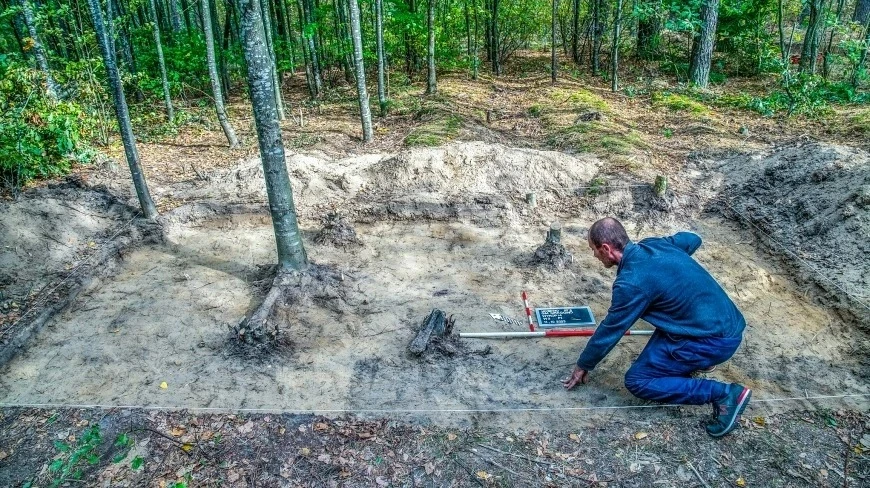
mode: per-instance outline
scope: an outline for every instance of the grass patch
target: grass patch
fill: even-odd
[[[610,107],[608,103],[605,99],[591,91],[584,89],[575,90],[557,89],[549,91],[548,95],[549,101],[545,101],[541,104],[535,105],[544,113],[552,109],[561,110],[567,108],[579,112],[584,112],[595,111],[603,113],[610,113]]]
[[[547,139],[548,144],[555,148],[562,149],[572,149],[583,152],[591,152],[603,155],[626,155],[631,154],[633,150],[646,148],[647,146],[640,134],[636,131],[610,125],[605,122],[588,122],[560,128],[549,135]]]
[[[652,95],[652,105],[656,108],[663,107],[669,110],[687,112],[698,115],[702,115],[708,113],[709,109],[705,106],[689,97],[684,95],[668,92],[654,92]]]
[[[432,146],[437,146],[448,142],[456,137],[462,124],[462,119],[454,115],[436,117],[421,126],[415,128],[405,137],[404,142],[405,146],[418,147],[423,146],[427,147]]]
[[[866,109],[855,114],[849,117],[849,132],[864,135],[870,135],[870,109]]]

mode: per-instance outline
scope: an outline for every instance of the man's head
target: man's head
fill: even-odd
[[[608,217],[597,221],[590,227],[588,241],[590,249],[592,249],[594,256],[608,268],[618,264],[621,260],[623,251],[629,240],[628,236],[624,228],[620,222],[614,218]]]

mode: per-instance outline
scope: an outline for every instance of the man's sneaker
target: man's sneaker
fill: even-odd
[[[711,373],[717,369],[717,365],[714,365],[709,367],[701,369],[696,370],[691,373],[690,376],[695,377],[702,377],[710,373]]]
[[[716,438],[722,437],[730,432],[736,427],[738,418],[743,412],[750,400],[751,396],[751,390],[739,384],[732,383],[729,388],[729,393],[724,399],[718,402],[713,402],[714,414],[713,422],[707,425],[706,429],[709,435]]]

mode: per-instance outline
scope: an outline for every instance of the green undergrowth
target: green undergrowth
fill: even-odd
[[[848,130],[855,134],[870,135],[870,109],[866,109],[853,115],[848,118]]]
[[[593,111],[603,113],[611,113],[611,108],[607,101],[602,97],[589,90],[583,89],[571,90],[561,89],[556,89],[550,90],[547,95],[548,100],[541,104],[532,105],[539,116],[552,110],[571,110],[580,113]]]
[[[644,141],[641,134],[633,129],[629,129],[604,121],[593,121],[591,122],[579,122],[573,125],[556,129],[547,136],[547,143],[552,147],[563,150],[568,149],[580,152],[591,152],[605,156],[623,156],[631,154],[634,150],[642,150],[648,148],[648,144]]]
[[[462,120],[459,116],[444,114],[437,114],[422,125],[414,128],[404,139],[404,144],[411,147],[424,146],[437,146],[448,142],[454,139],[458,134],[462,124]]]
[[[709,113],[709,109],[704,105],[689,96],[682,94],[665,91],[660,92],[653,92],[651,96],[651,100],[653,108],[665,108],[671,111],[678,112],[687,112],[696,115],[703,115]]]

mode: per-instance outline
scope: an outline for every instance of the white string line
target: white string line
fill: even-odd
[[[12,330],[28,315],[51,296],[51,294],[78,272],[81,267],[88,262],[95,256],[99,255],[115,238],[132,225],[135,220],[142,212],[138,211],[129,222],[122,227],[113,235],[109,238],[89,256],[85,258],[80,262],[59,282],[50,290],[44,293],[40,291],[36,293],[41,296],[33,303],[28,308],[7,330]]]
[[[256,413],[339,413],[356,414],[365,413],[386,414],[441,413],[517,413],[540,412],[560,412],[610,410],[621,410],[686,407],[691,405],[672,404],[623,405],[607,406],[551,407],[507,408],[477,409],[352,409],[330,408],[318,409],[247,408],[215,407],[164,406],[129,405],[87,404],[48,403],[0,403],[0,408],[64,408],[87,409],[128,409],[150,411],[178,411],[182,410],[194,412],[233,412]],[[822,395],[760,399],[752,399],[749,404],[762,403],[775,403],[793,401],[828,400],[837,399],[870,397],[870,393],[860,393],[856,394]]]

